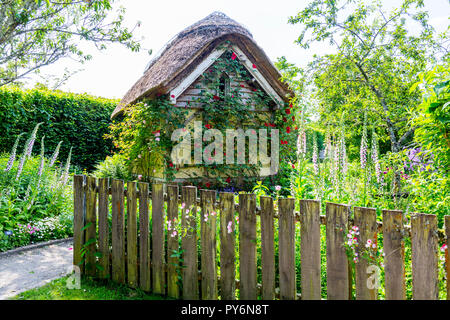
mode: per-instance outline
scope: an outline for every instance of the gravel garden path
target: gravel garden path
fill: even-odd
[[[69,268],[72,264],[72,252],[73,239],[65,239],[67,240],[49,242],[48,244],[40,244],[29,246],[6,252],[0,254],[0,300],[8,299],[23,291],[42,286],[48,282],[68,274]]]

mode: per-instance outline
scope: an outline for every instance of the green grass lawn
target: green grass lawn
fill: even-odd
[[[124,285],[119,285],[109,281],[92,280],[88,278],[81,278],[81,289],[68,289],[66,286],[66,281],[68,276],[55,280],[39,288],[33,289],[19,294],[11,299],[16,300],[158,300],[167,299],[166,297],[155,295],[150,295],[138,289],[132,289]]]

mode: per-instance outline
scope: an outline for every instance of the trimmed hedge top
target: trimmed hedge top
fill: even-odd
[[[73,147],[72,158],[72,164],[89,171],[93,168],[96,163],[102,160],[112,152],[112,141],[102,138],[108,131],[108,127],[111,122],[110,117],[119,100],[106,99],[83,94],[77,94],[41,89],[22,90],[16,87],[0,87],[0,151],[9,152],[18,134],[22,132],[30,133],[38,122],[43,122],[39,129],[37,140],[45,134],[45,148],[47,156],[51,156],[59,141],[63,141],[59,158],[61,162],[65,161],[71,147]],[[38,148],[34,148],[34,153],[39,152]],[[18,146],[23,145],[24,139]]]

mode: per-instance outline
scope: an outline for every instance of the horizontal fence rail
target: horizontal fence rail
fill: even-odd
[[[382,210],[382,222],[378,221],[375,209],[329,203],[325,204],[325,215],[321,215],[321,202],[314,200],[298,200],[299,213],[295,211],[296,200],[292,198],[280,199],[264,196],[257,199],[255,194],[241,193],[236,204],[234,194],[198,189],[196,187],[129,182],[74,175],[74,243],[73,264],[79,266],[82,274],[126,284],[131,287],[175,298],[214,300],[219,298],[224,300],[283,299],[319,300],[322,296],[322,273],[326,271],[326,299],[350,299],[373,300],[379,297],[379,272],[370,259],[362,259],[365,244],[370,240],[376,251],[379,234],[383,240],[384,286],[385,298],[391,300],[406,299],[405,238],[411,241],[412,299],[439,299],[439,243],[447,243],[450,238],[450,217],[446,215],[444,231],[437,229],[437,216],[418,213],[411,215],[411,226],[405,225],[402,211]],[[356,252],[360,258],[353,264],[344,245],[349,229],[358,226],[358,246]],[[447,248],[445,260],[447,299],[450,299],[449,278],[449,257]],[[325,255],[322,250],[321,226],[325,226]],[[322,256],[326,258],[326,270],[322,270]],[[300,253],[300,266],[295,264]]]

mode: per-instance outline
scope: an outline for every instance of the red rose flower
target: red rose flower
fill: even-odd
[[[295,116],[292,116],[292,119],[295,123]]]
[[[240,87],[244,88],[245,86],[242,84],[240,84]]]
[[[231,59],[234,60],[235,60],[237,56],[235,56],[237,55],[233,52],[231,56]]]
[[[287,121],[286,117],[283,117],[283,121],[286,122],[287,122]]]
[[[295,169],[295,165],[293,164],[292,163],[292,168]]]
[[[229,176],[226,180],[227,183],[230,183],[231,182],[231,178]]]
[[[267,122],[265,124],[264,122],[264,126],[268,127],[269,125]]]
[[[253,92],[256,92],[258,90],[255,88],[254,87]]]
[[[208,182],[205,184],[207,188],[210,188],[211,184],[212,183]]]
[[[220,100],[220,97],[216,95],[214,95],[213,98],[215,100]]]
[[[288,108],[286,109],[285,110],[286,114],[290,114],[291,112],[292,111]]]
[[[175,98],[175,95],[171,95],[171,98]]]
[[[169,167],[173,167],[173,163],[169,163]]]
[[[210,124],[206,124],[205,126],[207,129],[211,129],[212,126]]]
[[[271,127],[276,127],[275,124],[270,124]]]
[[[254,64],[251,66],[256,69],[256,65]]]
[[[291,132],[291,128],[289,127],[287,127],[286,130],[287,133],[290,133]]]
[[[289,104],[289,108],[293,108],[293,105],[291,104]]]

